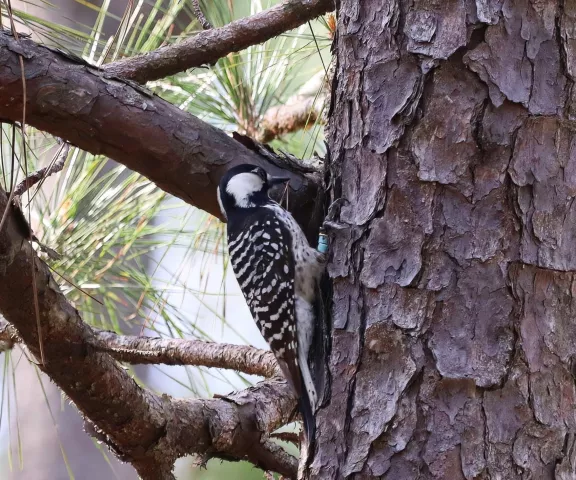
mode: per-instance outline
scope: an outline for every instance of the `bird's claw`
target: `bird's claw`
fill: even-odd
[[[340,198],[332,202],[328,209],[328,212],[322,225],[320,231],[317,250],[323,254],[327,255],[329,247],[327,232],[341,230],[348,228],[348,225],[336,221],[335,218],[339,216],[340,208],[345,204],[350,203],[346,198]]]
[[[331,231],[343,230],[348,227],[346,224],[336,221],[336,218],[339,216],[341,207],[346,204],[350,203],[347,199],[342,197],[332,202],[328,209],[328,212],[323,223],[321,230],[326,232]]]
[[[341,207],[346,204],[350,203],[346,198],[342,197],[333,201],[330,205],[328,209],[328,212],[325,218],[329,221],[333,221],[336,216],[339,215]]]
[[[325,231],[337,231],[342,230],[348,228],[348,225],[338,222],[325,220],[323,224],[322,229]]]

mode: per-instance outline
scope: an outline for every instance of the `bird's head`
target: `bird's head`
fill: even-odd
[[[262,168],[258,166],[249,164],[243,164],[230,168],[222,178],[219,185],[217,194],[221,209],[223,214],[227,217],[229,212],[235,209],[245,209],[258,207],[270,202],[268,194],[271,187],[278,184],[286,183],[289,179],[288,177],[274,177],[270,175]]]

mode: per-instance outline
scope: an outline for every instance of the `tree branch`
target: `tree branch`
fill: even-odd
[[[313,126],[319,117],[324,98],[316,99],[313,97],[298,97],[286,104],[273,107],[267,110],[260,124],[257,140],[264,143],[268,143],[275,139],[288,133],[296,132],[302,129],[309,128]]]
[[[106,77],[103,72],[26,39],[17,40],[4,33],[0,33],[0,88],[3,100],[0,104],[0,118],[18,122],[21,116],[23,97],[20,75],[19,54],[24,58],[27,93],[27,124],[61,138],[91,153],[105,155],[144,175],[164,190],[222,219],[216,197],[216,189],[220,178],[228,168],[241,163],[259,164],[274,174],[284,174],[290,177],[290,204],[300,216],[299,220],[306,225],[318,191],[319,175],[286,169],[280,162],[273,163],[243,146],[221,131],[142,89],[123,81]]]
[[[244,373],[270,377],[281,375],[274,356],[271,352],[257,349],[250,346],[234,345],[194,340],[157,338],[118,335],[109,331],[96,331],[97,349],[108,353],[119,361],[134,364],[190,365],[230,369]]]
[[[20,196],[33,186],[42,180],[60,171],[64,168],[67,157],[69,152],[70,146],[68,143],[64,143],[61,148],[54,162],[49,165],[34,172],[28,175],[23,181],[18,184],[14,190],[14,195]]]
[[[290,97],[285,104],[272,107],[267,110],[259,124],[259,129],[257,140],[263,143],[267,143],[285,134],[295,132],[302,129],[312,127],[319,118],[323,109],[330,86],[331,78],[322,70],[303,85],[296,95]]]
[[[290,478],[296,478],[297,463],[295,459],[268,440],[267,434],[292,421],[296,408],[296,403],[286,382],[282,380],[268,380],[255,386],[224,398],[207,400],[173,400],[174,414],[179,420],[177,425],[173,424],[166,437],[177,458],[193,451],[204,456],[203,461],[213,457],[247,460],[265,470],[275,471]]]
[[[294,445],[298,445],[300,440],[299,435],[293,432],[277,432],[270,435],[271,438],[277,439],[284,442],[293,443]]]
[[[0,313],[14,327],[32,355],[39,359],[39,349],[34,308],[32,265],[36,270],[36,287],[45,351],[46,363],[39,366],[66,394],[94,425],[101,438],[125,461],[131,462],[143,479],[171,480],[174,461],[183,455],[198,454],[206,457],[217,456],[249,460],[268,470],[275,469],[286,476],[295,477],[294,463],[281,452],[275,451],[267,444],[266,434],[291,421],[296,407],[296,402],[284,380],[270,380],[225,398],[206,400],[194,399],[176,400],[164,395],[160,397],[142,388],[107,354],[93,347],[98,341],[92,329],[83,323],[78,313],[67,301],[52,278],[47,266],[40,260],[22,234],[14,215],[10,214],[0,235]],[[0,189],[0,211],[6,210],[8,199],[6,193]]]
[[[182,42],[161,48],[143,55],[128,58],[111,63],[105,67],[106,71],[116,76],[133,80],[141,83],[162,78],[192,68],[212,63],[230,53],[239,51],[253,45],[262,43],[287,31],[297,27],[314,18],[334,9],[334,0],[287,0],[264,11],[249,17],[234,21],[223,27],[207,30]]]
[[[213,28],[213,27],[208,20],[202,11],[199,1],[200,0],[192,0],[192,9],[194,13],[194,14],[204,30],[207,30]]]
[[[114,332],[92,328],[95,339],[92,347],[98,351],[110,354],[116,361],[133,364],[191,365],[235,370],[243,373],[267,377],[282,376],[272,352],[243,345],[236,345],[185,339],[157,338],[142,336],[131,336],[119,335]],[[11,348],[13,344],[20,342],[16,329],[4,320],[0,320],[0,345],[4,345],[5,349]]]
[[[285,451],[282,447],[270,440],[264,440],[256,445],[249,459],[256,465],[257,465],[265,471],[271,471],[280,473],[287,476],[293,476],[293,472],[296,472],[298,468],[298,463],[297,459]]]

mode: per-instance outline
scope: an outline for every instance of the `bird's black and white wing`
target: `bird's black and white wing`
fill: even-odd
[[[295,269],[293,257],[289,254],[292,240],[290,234],[282,223],[270,212],[262,210],[245,220],[249,228],[236,230],[228,228],[228,248],[233,269],[246,301],[263,337],[266,339],[295,395],[301,398],[302,390],[302,382],[298,359],[298,352],[295,311],[295,296],[294,289]]]

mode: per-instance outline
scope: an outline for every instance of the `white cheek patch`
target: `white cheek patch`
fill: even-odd
[[[256,174],[249,172],[245,172],[234,176],[229,181],[226,187],[226,192],[233,197],[237,206],[243,208],[254,206],[249,200],[250,195],[256,192],[261,191],[264,185],[264,182],[261,177]]]

